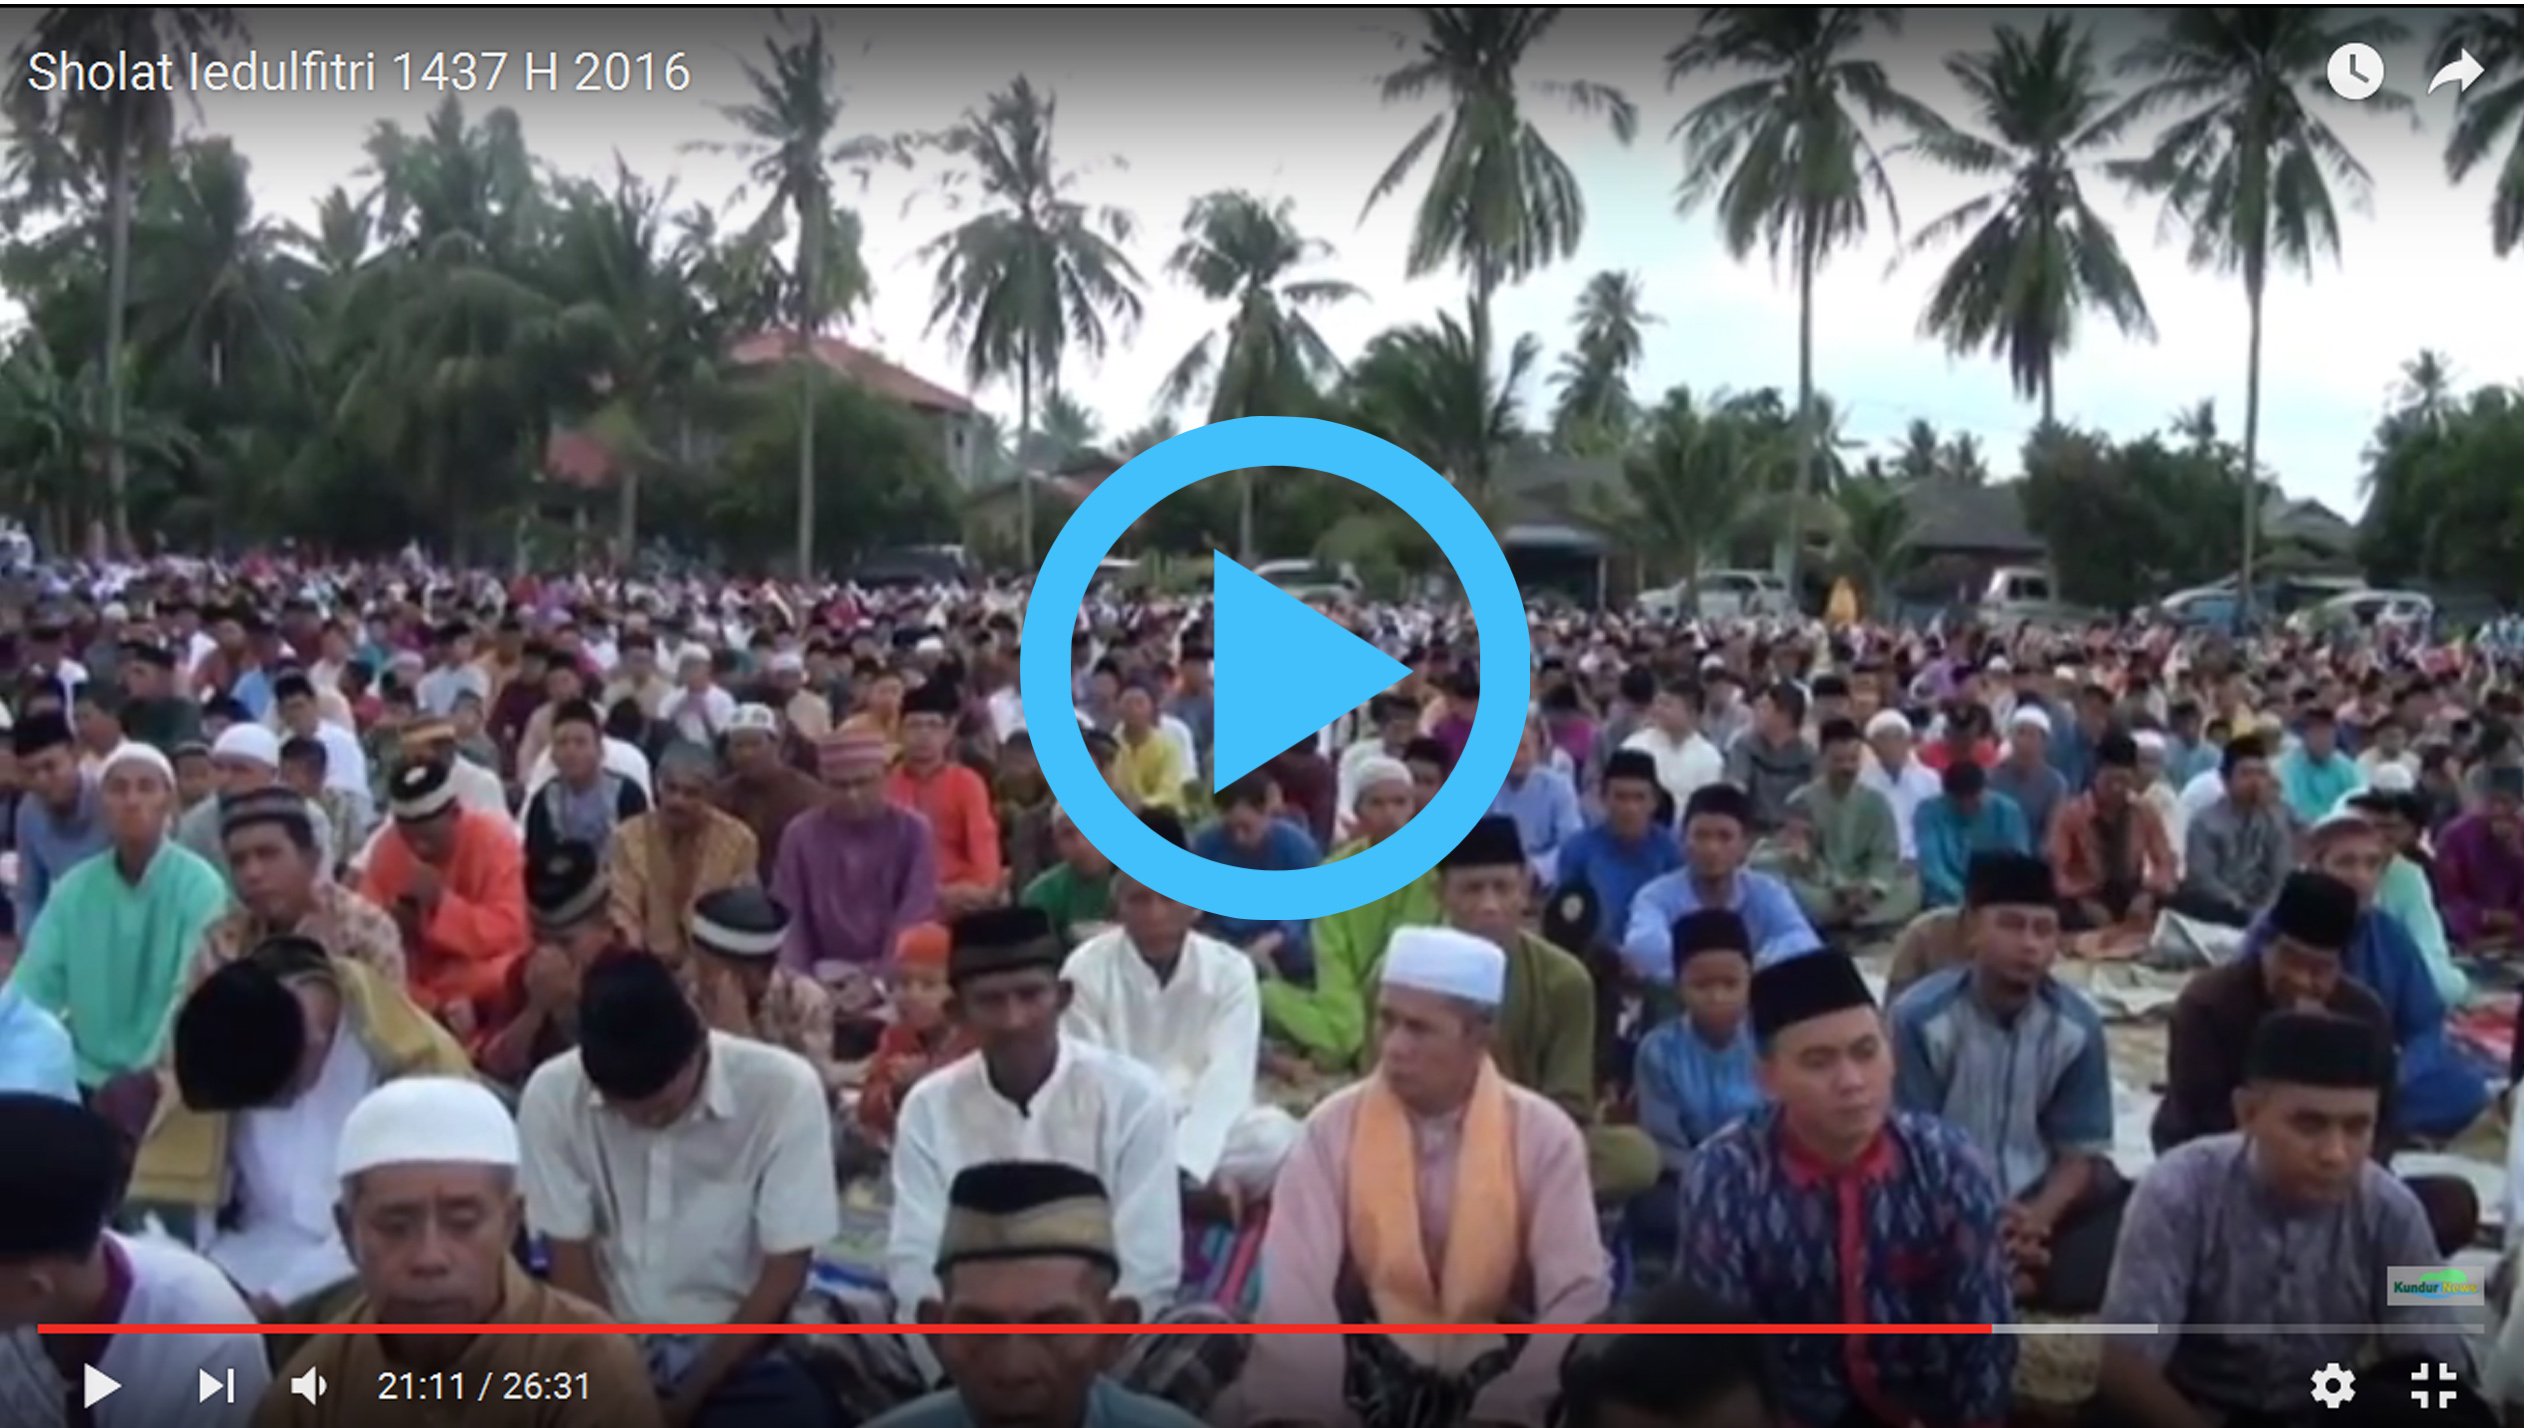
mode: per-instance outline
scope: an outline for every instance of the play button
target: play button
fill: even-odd
[[[91,1364],[83,1366],[83,1407],[92,1408],[105,1398],[118,1391],[122,1386],[118,1381],[107,1375]]]
[[[1408,668],[1223,554],[1213,556],[1213,604],[1215,624],[1215,788],[1223,788],[1408,676]]]

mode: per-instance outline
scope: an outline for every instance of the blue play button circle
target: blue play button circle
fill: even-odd
[[[1226,917],[1259,920],[1313,919],[1375,901],[1423,875],[1482,818],[1508,773],[1528,714],[1531,650],[1523,601],[1505,556],[1483,519],[1451,484],[1411,454],[1376,437],[1335,423],[1301,418],[1255,417],[1217,423],[1178,435],[1139,455],[1097,486],[1063,526],[1030,591],[1020,651],[1020,693],[1044,778],[1080,833],[1134,879],[1190,906]],[[1307,870],[1281,871],[1236,868],[1198,857],[1152,832],[1104,781],[1087,753],[1074,711],[1068,663],[1073,629],[1090,580],[1117,539],[1150,507],[1187,485],[1222,472],[1267,466],[1312,469],[1343,476],[1386,497],[1426,529],[1449,560],[1469,600],[1480,638],[1482,697],[1465,751],[1439,793],[1398,834],[1361,853]],[[1215,562],[1216,757],[1221,784],[1253,769],[1403,677],[1404,667],[1223,556]]]

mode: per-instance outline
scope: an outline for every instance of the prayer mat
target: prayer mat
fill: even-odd
[[[2483,994],[2472,1004],[2453,1012],[2450,1019],[2450,1032],[2457,1042],[2501,1071],[2510,1063],[2518,999],[2516,992]]]

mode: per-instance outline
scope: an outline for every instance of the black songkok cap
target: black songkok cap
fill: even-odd
[[[1686,802],[1682,820],[1685,827],[1698,818],[1708,816],[1729,818],[1749,828],[1753,821],[1753,807],[1749,794],[1731,783],[1712,783],[1695,790]]]
[[[1996,906],[2053,906],[2058,900],[2053,870],[2044,858],[2010,850],[1985,850],[1972,854],[1967,866],[1964,889],[1966,906],[1976,908]]]
[[[28,758],[54,747],[74,744],[74,736],[67,717],[58,711],[46,711],[30,715],[16,722],[11,731],[13,753],[20,758]]]
[[[947,970],[951,987],[974,977],[1039,967],[1057,971],[1066,953],[1049,915],[1029,905],[976,910],[956,917],[949,923],[950,945]]]
[[[19,1264],[39,1259],[82,1259],[96,1248],[119,1196],[123,1177],[123,1138],[110,1121],[78,1102],[31,1092],[0,1092],[0,1143],[21,1152],[0,1158],[0,1264]]]
[[[601,863],[593,846],[583,841],[571,840],[562,842],[535,860],[525,872],[525,894],[535,926],[546,931],[562,931],[589,919],[606,906],[607,893]]]
[[[1175,847],[1188,849],[1189,843],[1188,833],[1179,815],[1168,809],[1152,806],[1142,810],[1140,816],[1144,826]]]
[[[1676,973],[1696,954],[1718,952],[1732,952],[1750,959],[1753,949],[1751,933],[1742,916],[1734,910],[1725,908],[1703,908],[1682,915],[1671,924],[1673,960]]]
[[[1527,861],[1520,833],[1513,819],[1504,815],[1487,815],[1480,819],[1457,846],[1439,860],[1442,869],[1524,866]]]
[[[1844,954],[1827,948],[1789,957],[1756,970],[1750,985],[1750,1017],[1757,1043],[1766,1043],[1786,1027],[1857,1007],[1873,1007],[1876,1002],[1856,964]]]
[[[2322,1088],[2383,1091],[2394,1077],[2393,1048],[2380,1031],[2369,1023],[2320,1010],[2281,1010],[2265,1014],[2255,1027],[2246,1061],[2246,1082],[2279,1082]]]
[[[1561,885],[1550,895],[1543,914],[1541,928],[1544,939],[1567,951],[1583,955],[1592,944],[1602,916],[1602,899],[1592,885],[1582,880]]]
[[[672,971],[656,957],[643,952],[600,958],[585,974],[580,1005],[580,1056],[586,1079],[607,1100],[638,1101],[658,1094],[701,1052],[707,1032]]]
[[[2136,768],[2139,762],[2139,749],[2135,738],[2125,732],[2114,730],[2105,734],[2096,744],[2096,762],[2101,767]]]
[[[215,969],[187,996],[176,1014],[171,1033],[173,1069],[179,1093],[188,1107],[199,1112],[234,1112],[268,1105],[277,1100],[294,1080],[306,1039],[305,1009],[282,975],[259,953]]]
[[[953,720],[962,710],[962,701],[958,691],[952,684],[932,678],[906,693],[901,702],[901,713],[905,715],[934,715]]]
[[[1655,757],[1643,750],[1625,748],[1614,752],[1607,760],[1602,777],[1606,783],[1617,778],[1630,778],[1655,783],[1659,780]]]
[[[1033,1161],[987,1161],[962,1169],[951,1183],[935,1268],[941,1276],[959,1263],[998,1259],[1061,1257],[1083,1259],[1115,1274],[1119,1269],[1113,1208],[1107,1188],[1095,1174],[1065,1163]]]
[[[2360,909],[2358,894],[2347,883],[2326,873],[2301,869],[2287,875],[2269,915],[2270,931],[2307,947],[2344,952],[2354,937]]]
[[[699,899],[693,907],[691,932],[694,943],[702,949],[726,957],[760,962],[778,956],[791,920],[786,907],[759,886],[746,885],[718,890]]]

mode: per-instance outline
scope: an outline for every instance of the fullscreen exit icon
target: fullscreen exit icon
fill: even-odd
[[[2427,1386],[2431,1381],[2430,1367],[2423,1364],[2414,1371],[2412,1381],[2416,1386],[2410,1394],[2420,1408],[2451,1408],[2458,1394],[2455,1384],[2455,1376],[2449,1365],[2440,1362],[2434,1365],[2434,1382],[2442,1386],[2433,1390]],[[2432,1405],[2431,1396],[2436,1400]]]

